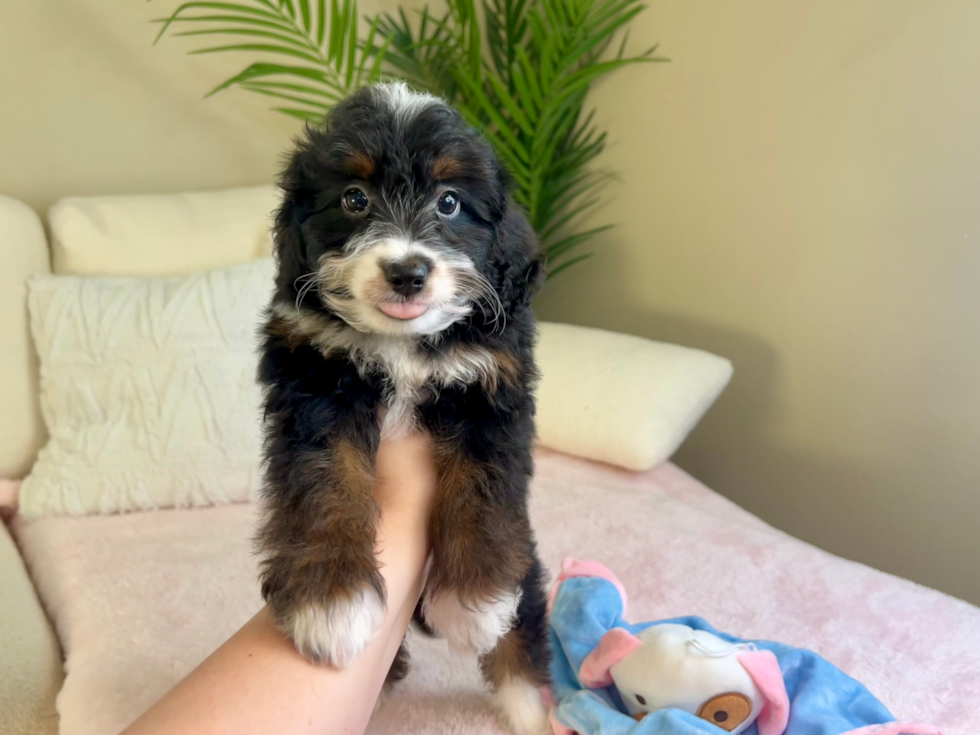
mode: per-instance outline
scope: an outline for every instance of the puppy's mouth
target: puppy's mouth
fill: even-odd
[[[325,306],[357,331],[402,337],[414,335],[436,335],[471,314],[484,291],[474,265],[469,258],[446,250],[435,249],[400,238],[386,238],[354,243],[350,253],[330,253],[322,256],[320,264],[319,293]]]
[[[419,317],[425,314],[429,309],[429,304],[419,301],[400,301],[398,302],[384,302],[377,304],[377,308],[384,314],[390,318],[405,321],[411,320]]]

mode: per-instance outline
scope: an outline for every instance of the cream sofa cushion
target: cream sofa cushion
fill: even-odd
[[[67,198],[56,203],[49,212],[54,273],[69,275],[159,275],[178,276],[243,262],[271,254],[270,226],[277,199],[276,189],[271,186],[166,195],[112,196]]]
[[[51,254],[39,217],[26,204],[0,196],[0,342],[4,352],[0,365],[0,415],[4,419],[0,428],[0,477],[22,477],[29,470],[46,435],[38,404],[37,362],[28,330],[26,281],[32,276],[51,272],[52,259],[57,273],[83,275],[177,276],[248,261],[270,254],[271,242],[269,231],[278,197],[272,185],[229,190],[165,195],[78,197],[61,200],[49,211],[49,225],[53,241]]]
[[[21,489],[20,512],[26,518],[222,504],[253,499],[259,483],[260,445],[260,393],[255,381],[256,337],[262,312],[272,290],[274,267],[272,259],[264,259],[179,279],[91,278],[71,276],[43,276],[30,282],[31,323],[41,361],[42,408],[52,436]],[[637,470],[657,464],[673,452],[727,382],[732,370],[729,362],[703,352],[582,327],[543,323],[538,358],[542,369],[538,421],[542,445]]]
[[[46,238],[40,220],[31,209],[21,202],[0,196],[0,316],[0,345],[3,351],[0,364],[0,478],[22,477],[29,469],[44,438],[45,432],[38,405],[37,359],[31,343],[28,326],[27,297],[27,280],[32,276],[49,273],[50,267]]]
[[[726,386],[733,372],[730,361],[703,351],[607,331],[562,324],[541,323],[537,355],[542,377],[538,392],[538,436],[541,444],[567,453],[636,470],[648,469],[670,457]]]
[[[672,454],[724,387],[731,374],[731,364],[708,353],[607,332],[555,324],[542,324],[538,357],[544,378],[539,389],[539,443],[563,451],[633,469],[649,468]],[[271,244],[268,230],[276,203],[276,190],[270,186],[225,191],[162,195],[74,198],[62,200],[51,209],[50,218],[56,272],[63,274],[178,275],[252,260],[268,252]],[[18,324],[13,338],[15,362],[27,363],[18,378],[27,389],[16,392],[25,408],[9,413],[16,420],[7,426],[21,441],[15,462],[7,462],[6,474],[23,474],[42,434],[36,411],[29,409],[36,393],[24,323]],[[1,273],[12,282],[0,295],[23,313],[23,277],[8,269]],[[42,257],[18,266],[22,274],[44,269],[41,233],[32,213],[34,252]],[[146,504],[133,498],[97,505],[101,508],[132,509]],[[21,257],[21,251],[1,241],[4,260]],[[68,509],[65,504],[57,501],[52,508]],[[26,432],[15,423],[23,420]]]
[[[271,257],[178,279],[92,278],[50,275],[30,281],[31,326],[41,361],[41,407],[51,436],[20,491],[20,512],[25,516],[100,513],[218,504],[249,500],[257,489],[260,448],[259,389],[255,379],[259,323],[273,288],[274,265]]]

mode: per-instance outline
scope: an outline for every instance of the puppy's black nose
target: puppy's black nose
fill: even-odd
[[[413,257],[403,261],[385,264],[383,268],[385,276],[393,291],[403,296],[410,297],[420,292],[425,286],[432,266],[425,258]]]

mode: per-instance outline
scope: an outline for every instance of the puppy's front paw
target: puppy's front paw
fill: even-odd
[[[548,711],[542,699],[540,688],[523,678],[511,678],[501,683],[495,693],[495,702],[515,735],[545,735],[551,732],[548,720]]]
[[[501,636],[511,629],[521,596],[520,592],[503,592],[495,599],[466,604],[452,591],[426,595],[423,605],[424,620],[448,641],[450,648],[453,652],[472,651],[479,655],[485,654],[492,650]]]
[[[339,596],[320,603],[302,603],[278,617],[280,627],[292,640],[301,654],[315,663],[327,663],[339,668],[345,668],[359,655],[380,630],[384,617],[385,605],[376,590],[369,586],[349,596]]]

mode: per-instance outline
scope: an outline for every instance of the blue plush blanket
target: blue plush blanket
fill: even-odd
[[[766,640],[747,641],[712,628],[703,618],[691,617],[632,624],[626,622],[621,583],[599,564],[568,561],[553,593],[549,632],[552,655],[553,695],[557,706],[551,718],[556,734],[574,732],[587,735],[725,735],[725,729],[685,711],[671,708],[652,712],[638,721],[629,715],[614,685],[593,690],[582,686],[579,676],[583,663],[610,629],[619,627],[635,634],[651,626],[666,623],[678,623],[709,632],[731,643],[752,643],[758,650],[771,651],[777,658],[789,699],[789,715],[784,735],[871,735],[942,735],[935,727],[897,723],[889,710],[863,686],[814,652]],[[758,735],[756,723],[745,730],[746,735]],[[574,576],[598,569],[603,576]]]

